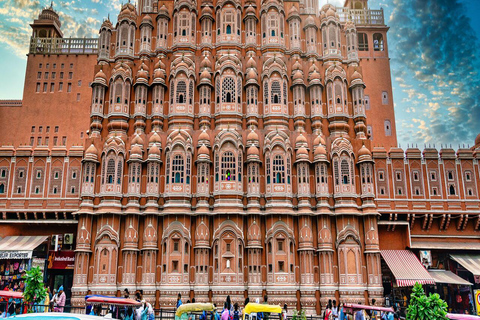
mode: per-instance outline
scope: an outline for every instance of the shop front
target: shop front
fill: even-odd
[[[0,290],[4,290],[6,288],[17,291],[23,291],[24,285],[23,274],[33,266],[40,266],[44,265],[47,253],[47,236],[8,236],[0,240],[0,275],[1,279],[0,284]]]
[[[470,313],[473,306],[472,301],[472,295],[473,293],[471,289],[472,284],[451,271],[447,270],[429,269],[429,274],[434,278],[436,283],[435,288],[435,292],[439,294],[442,299],[447,302],[448,305],[453,313],[465,313],[466,309]]]
[[[401,314],[405,312],[412,289],[416,282],[425,285],[434,285],[435,281],[422,264],[414,253],[408,250],[381,250],[383,283],[386,305],[398,308]]]
[[[59,251],[50,251],[48,258],[48,272],[47,283],[49,287],[57,289],[61,286],[63,286],[67,299],[67,305],[69,305],[71,294],[71,290],[73,282],[75,255],[73,250],[61,250]]]

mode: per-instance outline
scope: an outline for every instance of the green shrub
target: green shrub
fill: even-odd
[[[30,304],[35,303],[40,303],[45,299],[47,290],[44,285],[43,278],[43,274],[40,269],[40,267],[33,267],[29,270],[28,270],[24,276],[25,281],[24,300],[25,302]]]
[[[437,293],[431,294],[427,297],[425,293],[421,284],[416,283],[413,289],[410,299],[409,305],[407,309],[407,320],[448,320],[446,316],[448,307],[447,303],[441,299]]]

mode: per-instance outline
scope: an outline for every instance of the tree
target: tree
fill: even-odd
[[[39,267],[33,267],[29,270],[28,270],[24,276],[25,282],[25,289],[23,294],[24,296],[24,301],[30,304],[35,303],[39,304],[45,299],[47,290],[44,285],[43,278],[43,274]]]
[[[410,299],[410,303],[407,309],[407,320],[449,320],[446,316],[448,306],[446,302],[441,299],[438,293],[431,294],[427,297],[425,293],[421,284],[416,283],[413,289]]]

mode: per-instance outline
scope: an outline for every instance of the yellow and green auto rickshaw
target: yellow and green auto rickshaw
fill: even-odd
[[[255,303],[248,303],[245,307],[243,311],[243,320],[256,320],[260,318],[257,314],[261,313],[263,317],[263,313],[270,313],[279,314],[279,319],[281,319],[282,308],[280,306],[276,305],[261,304]]]
[[[213,312],[214,310],[214,305],[211,303],[188,303],[186,304],[182,304],[176,311],[175,316],[175,320],[189,320],[189,316],[193,313],[199,313],[204,311],[209,312]]]

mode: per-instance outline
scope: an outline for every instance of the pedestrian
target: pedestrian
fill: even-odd
[[[244,305],[245,308],[246,306],[250,301],[249,297],[248,296],[245,300]]]
[[[134,313],[132,307],[128,307],[126,311],[126,316],[125,314],[124,320],[135,320],[134,317]]]
[[[212,315],[212,319],[210,320],[221,320],[220,317],[221,319],[219,312],[218,314],[217,306],[214,302],[214,310]]]
[[[282,315],[282,320],[287,320],[287,315],[288,311],[287,308],[287,304],[285,303],[283,308]]]
[[[221,316],[221,320],[230,320],[230,310],[228,309],[228,305],[227,301],[225,301],[223,310]]]
[[[147,320],[153,320],[155,319],[155,315],[154,310],[152,306],[149,302],[146,302],[147,314]]]
[[[332,318],[332,300],[330,299],[327,304],[325,311],[324,310],[323,320],[331,320]]]
[[[332,316],[333,320],[338,320],[338,309],[337,305],[336,300],[333,300],[333,305],[331,310],[332,312]]]
[[[56,301],[57,305],[56,309],[55,307],[55,312],[63,312],[66,300],[66,297],[63,286],[60,286],[58,290],[58,293]]]
[[[51,310],[54,311],[57,306],[57,302],[58,294],[56,290],[57,289],[53,289],[53,293],[52,298],[50,303],[51,305]]]
[[[176,306],[177,310],[182,304],[181,295],[181,293],[178,293]]]
[[[358,310],[355,314],[355,320],[366,320],[365,318],[364,311],[365,310]],[[358,304],[362,304],[360,301]]]
[[[128,288],[125,288],[124,291],[124,298],[128,299],[130,298],[130,294]]]
[[[339,313],[338,311],[339,316],[338,319],[341,320],[345,320],[347,319],[344,308],[344,304],[338,304],[340,305],[339,308]]]
[[[235,303],[234,306],[233,316],[233,320],[240,320],[242,317],[242,313],[239,309],[239,307],[238,303]]]
[[[264,320],[268,320],[270,315],[270,313],[268,312],[263,312],[263,318]],[[264,300],[263,304],[268,304],[268,296],[266,295],[264,295]]]
[[[231,299],[229,295],[227,295],[226,301],[227,305],[227,308],[229,311],[233,311],[233,307],[231,301]]]

